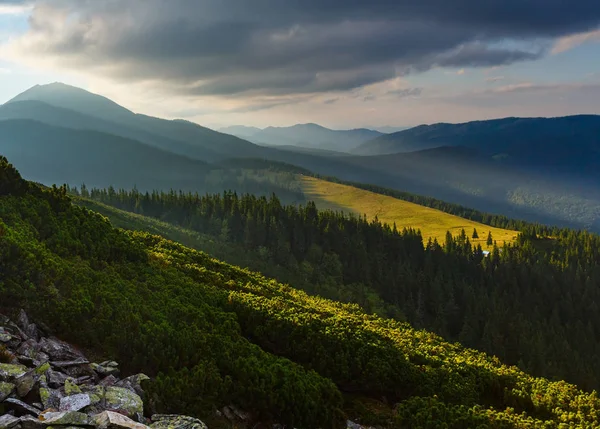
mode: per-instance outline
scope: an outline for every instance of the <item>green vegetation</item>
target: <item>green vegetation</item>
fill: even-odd
[[[473,246],[465,230],[455,237],[448,233],[443,242],[428,241],[424,247],[420,233],[409,229],[400,231],[388,225],[336,212],[319,212],[312,202],[303,207],[285,206],[277,199],[230,193],[202,196],[194,194],[124,191],[108,190],[86,191],[93,200],[158,219],[231,245],[231,255],[223,244],[217,256],[232,263],[245,265],[309,293],[340,301],[358,303],[366,312],[408,321],[414,326],[432,331],[448,339],[492,354],[533,374],[576,383],[589,390],[600,386],[600,375],[595,364],[600,356],[599,342],[589,340],[600,335],[596,304],[600,299],[600,293],[592,285],[600,283],[598,268],[600,237],[587,233],[530,226],[524,227],[516,242],[501,248],[493,245],[493,236],[490,255],[486,258],[480,246]]]
[[[505,366],[497,359],[403,323],[366,314],[356,305],[343,304],[312,296],[257,274],[216,260],[205,254],[148,233],[116,231],[103,216],[72,205],[65,188],[42,189],[21,179],[5,159],[0,159],[0,295],[3,307],[25,309],[75,343],[119,359],[126,371],[143,371],[158,378],[149,386],[147,401],[154,410],[187,413],[201,417],[220,405],[232,403],[252,412],[262,421],[272,420],[299,427],[342,428],[345,416],[368,424],[383,423],[391,427],[507,427],[594,427],[600,424],[600,399],[570,384],[532,377],[514,366]],[[523,304],[537,317],[549,310],[544,303],[561,303],[562,281],[569,285],[573,314],[567,315],[578,329],[577,315],[590,321],[597,315],[586,304],[596,300],[594,287],[585,288],[586,298],[575,293],[579,286],[569,276],[572,268],[596,282],[599,237],[569,232],[553,241],[553,261],[544,262],[531,246],[535,231],[525,231],[514,247],[495,249],[489,258],[482,258],[462,235],[439,246],[430,243],[425,248],[415,231],[395,231],[379,223],[316,210],[313,204],[301,209],[279,206],[277,200],[228,194],[195,200],[193,195],[153,194],[154,201],[137,193],[136,200],[147,214],[160,207],[165,217],[205,227],[237,241],[232,214],[239,213],[246,248],[256,248],[259,243],[268,250],[276,237],[284,256],[299,259],[321,248],[328,261],[338,254],[341,276],[350,276],[349,266],[356,264],[355,276],[369,275],[375,280],[391,273],[382,268],[393,265],[397,281],[388,285],[389,293],[404,297],[414,293],[408,283],[414,277],[416,288],[436,288],[444,308],[459,316],[449,305],[445,280],[460,278],[462,283],[453,285],[457,307],[464,300],[480,305],[494,323],[498,321],[484,302],[492,303],[499,313],[537,329],[535,317],[524,320]],[[541,345],[561,344],[559,357],[581,371],[568,353],[575,345],[553,323],[538,332]],[[532,294],[518,288],[524,275],[547,296],[532,312]],[[594,323],[573,339],[595,345]],[[482,290],[497,290],[497,302],[479,293],[471,282],[476,278]],[[422,307],[435,308],[434,295],[425,290]],[[524,301],[505,308],[502,294]],[[130,204],[132,194],[115,193],[121,204]],[[278,225],[257,234],[262,224],[276,220]],[[225,234],[218,216],[226,216],[230,230]],[[540,272],[559,288],[545,287]],[[294,241],[279,241],[288,229]],[[426,278],[429,271],[449,277]],[[363,261],[352,259],[357,251],[367,258]],[[390,253],[375,252],[376,248],[387,248]],[[256,228],[246,228],[251,218]],[[528,263],[536,259],[539,267]]]
[[[443,242],[448,231],[454,236],[459,235],[462,229],[468,231],[478,228],[489,231],[496,239],[499,244],[515,242],[518,232],[483,225],[469,220],[434,209],[355,187],[327,181],[313,177],[301,177],[307,199],[314,200],[319,209],[340,209],[352,212],[360,216],[364,214],[371,220],[376,218],[383,223],[394,224],[399,228],[410,228],[421,231],[424,240],[433,239]],[[480,239],[478,235],[472,238],[472,244],[491,249],[491,245],[487,244],[485,239]]]

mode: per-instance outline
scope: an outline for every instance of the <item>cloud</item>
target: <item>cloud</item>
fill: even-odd
[[[459,70],[455,73],[458,75],[464,75],[465,73],[465,69],[463,68]]]
[[[505,77],[503,76],[494,76],[492,77],[486,78],[486,82],[489,83],[493,83],[501,81],[505,79]]]
[[[0,15],[20,15],[28,13],[33,9],[32,1],[28,0],[0,0]]]
[[[329,105],[334,104],[338,101],[339,101],[339,98],[331,98],[333,99],[328,99],[323,102],[323,104],[325,104]]]
[[[123,82],[156,83],[173,94],[191,96],[247,97],[319,93],[348,90],[439,67],[463,68],[497,66],[538,59],[547,52],[547,40],[559,37],[567,37],[594,29],[600,24],[600,3],[596,0],[574,0],[569,2],[538,0],[457,0],[459,4],[445,0],[398,1],[380,0],[309,0],[297,1],[267,0],[104,0],[36,0],[32,10],[27,33],[1,48],[0,52],[15,60],[81,71]],[[27,4],[11,1],[11,5]]]
[[[420,96],[422,92],[422,88],[404,88],[406,89],[402,89],[392,90],[387,92],[388,95],[393,95],[399,98],[416,97]]]
[[[552,54],[556,54],[561,53],[574,48],[587,42],[600,42],[600,29],[591,31],[568,36],[563,37],[558,39],[555,43],[552,49]]]

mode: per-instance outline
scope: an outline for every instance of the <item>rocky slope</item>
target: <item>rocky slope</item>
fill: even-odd
[[[205,429],[206,425],[200,420],[187,416],[156,414],[150,418],[144,417],[144,409],[142,383],[150,378],[141,373],[120,379],[119,364],[113,361],[92,363],[76,348],[53,337],[47,337],[41,329],[31,322],[22,310],[16,324],[0,314],[0,429],[36,429],[60,427],[65,428],[94,427],[99,429],[116,428],[145,429],[149,427],[155,429],[179,428],[196,429]]]
[[[90,362],[83,353],[71,345],[54,337],[46,335],[45,330],[30,322],[28,315],[22,309],[16,322],[0,314],[0,429],[75,429],[79,428],[116,429],[207,429],[207,425],[199,419],[187,416],[172,414],[155,414],[150,417],[144,416],[143,383],[150,379],[143,373],[120,378],[119,364],[113,360],[97,363]],[[251,415],[230,404],[217,412],[217,416],[234,427],[246,427],[251,419]],[[353,429],[368,429],[348,420],[347,427]],[[283,429],[284,426],[275,424],[271,429]]]

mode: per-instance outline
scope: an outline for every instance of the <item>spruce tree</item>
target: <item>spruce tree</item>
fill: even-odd
[[[477,228],[474,228],[472,236],[473,239],[478,239],[479,237],[478,233],[476,229]]]

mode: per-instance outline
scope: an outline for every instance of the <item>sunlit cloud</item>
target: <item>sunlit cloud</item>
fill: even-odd
[[[600,42],[600,29],[592,31],[586,32],[564,37],[557,40],[554,45],[551,52],[553,54],[558,54],[572,49],[585,43],[592,42]]]
[[[4,4],[0,3],[0,16],[5,15],[13,15],[15,16],[28,14],[32,11],[33,7],[31,4]]]

